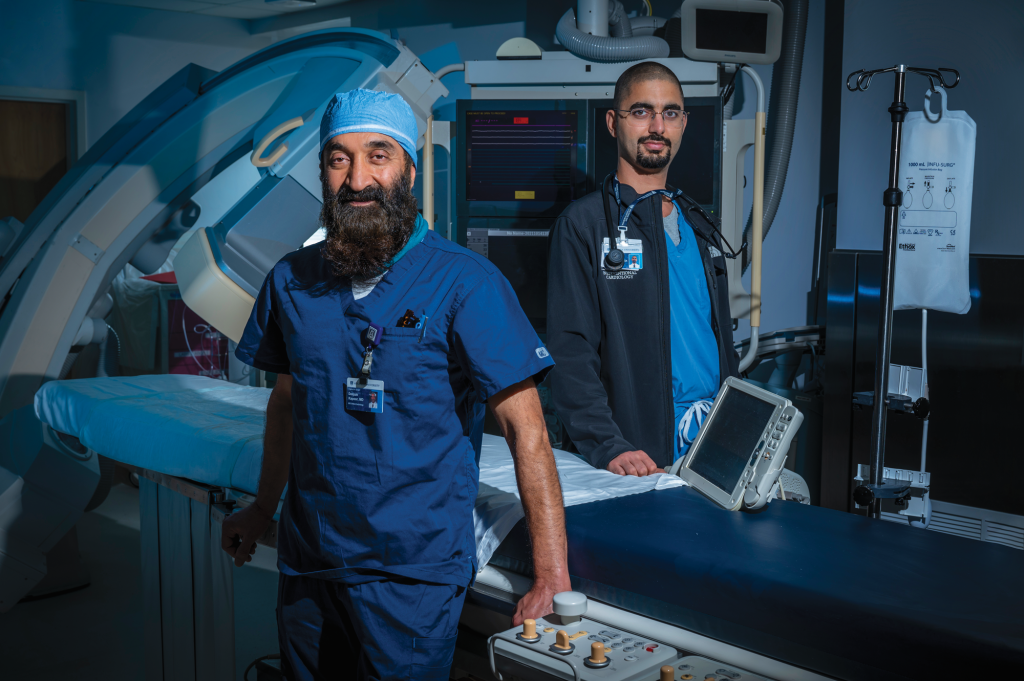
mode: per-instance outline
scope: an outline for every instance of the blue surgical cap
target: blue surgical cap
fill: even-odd
[[[377,132],[392,137],[409,155],[414,166],[416,162],[416,141],[418,134],[416,120],[411,108],[400,95],[363,89],[356,89],[334,95],[323,116],[320,127],[320,158],[327,142],[336,135],[347,133]]]

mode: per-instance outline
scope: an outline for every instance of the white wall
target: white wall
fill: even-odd
[[[843,57],[844,77],[855,70],[883,68],[899,63],[927,68],[948,67],[959,69],[962,79],[958,88],[949,91],[948,108],[965,110],[978,123],[972,218],[971,253],[1024,254],[1024,225],[1016,198],[1021,194],[1020,174],[1015,167],[1024,147],[1024,138],[1019,121],[1024,100],[1018,80],[1024,69],[1024,4],[1018,0],[977,0],[967,3],[950,0],[846,0]],[[868,92],[843,92],[841,121],[838,222],[838,248],[881,250],[884,214],[881,194],[887,187],[891,124],[887,109],[893,100],[893,75],[877,75]],[[922,109],[927,79],[911,74],[907,76],[906,101],[912,111]]]
[[[763,246],[761,334],[806,325],[806,294],[810,289],[819,183],[825,0],[810,0],[793,147],[786,182],[777,214]],[[743,108],[733,118],[753,118],[756,107],[756,97],[753,83],[745,75]],[[747,154],[746,169],[747,187],[744,193],[744,222],[749,214],[753,199],[753,147]],[[766,103],[770,98],[771,79],[773,66],[754,66],[766,86]],[[742,319],[734,336],[739,339],[749,337],[749,322]],[[749,291],[749,271],[743,280]],[[770,121],[773,112],[769,110],[767,116]]]

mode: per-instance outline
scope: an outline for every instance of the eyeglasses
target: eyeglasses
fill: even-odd
[[[630,110],[613,110],[627,115],[623,116],[631,125],[639,127],[649,125],[656,115],[661,115],[666,128],[681,128],[688,118],[689,112],[677,109],[667,109],[659,112],[645,107],[637,107]]]

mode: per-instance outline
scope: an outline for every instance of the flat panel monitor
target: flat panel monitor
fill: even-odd
[[[768,503],[787,457],[791,444],[803,421],[803,416],[788,399],[733,377],[727,377],[690,450],[669,470],[727,510],[738,510],[741,506],[754,511]]]
[[[689,463],[688,467],[724,492],[732,493],[741,475],[747,466],[751,455],[763,437],[763,431],[778,406],[775,402],[768,402],[745,392],[730,390],[725,397],[715,420],[709,422],[700,448]]]
[[[684,109],[690,112],[679,150],[672,150],[672,159],[669,170],[668,184],[681,190],[698,203],[712,216],[719,215],[721,200],[721,174],[722,106],[720,97],[684,97]],[[606,112],[612,108],[613,100],[591,100],[588,115],[590,121],[591,143],[594,149],[593,160],[588,169],[591,188],[597,189],[608,174],[614,172],[618,158],[617,140],[607,131]]]
[[[586,102],[581,100],[459,100],[457,104],[459,153],[456,183],[457,214],[462,217],[556,217],[562,210],[586,192],[586,153],[580,148],[585,136]]]

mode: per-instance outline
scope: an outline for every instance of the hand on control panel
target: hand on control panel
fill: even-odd
[[[543,617],[554,612],[553,599],[556,594],[571,590],[571,586],[567,572],[564,572],[557,584],[536,580],[530,590],[517,604],[513,617],[513,626],[520,626],[527,619],[535,619]]]

